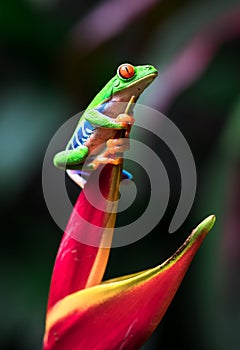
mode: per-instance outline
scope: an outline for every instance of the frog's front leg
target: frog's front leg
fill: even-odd
[[[110,163],[116,165],[122,163],[122,153],[129,149],[129,140],[128,138],[131,126],[135,121],[133,117],[127,114],[119,114],[117,118],[115,119],[110,118],[100,113],[102,118],[101,127],[105,128],[109,128],[117,130],[121,129],[122,130],[126,129],[123,137],[106,140],[107,149],[96,157],[94,161],[90,164],[95,167],[99,164],[103,164]],[[96,122],[99,122],[99,117],[95,122],[93,118],[87,120],[96,125]],[[94,112],[91,116],[94,116]],[[98,111],[95,112],[99,113]]]
[[[117,118],[113,119],[113,118],[107,116],[95,109],[86,112],[86,114],[85,119],[92,124],[98,127],[104,128],[117,129],[125,129],[129,126],[127,125],[132,125],[135,121],[133,117],[127,114],[119,114]]]
[[[56,154],[53,160],[54,165],[59,168],[66,169],[77,169],[81,168],[82,164],[86,158],[88,154],[88,147],[82,145],[74,149],[68,150],[63,151]]]

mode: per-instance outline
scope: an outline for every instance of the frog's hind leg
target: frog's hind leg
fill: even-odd
[[[88,147],[84,146],[81,146],[74,149],[68,150],[63,151],[56,154],[53,160],[54,165],[59,168],[68,169],[79,169],[87,156],[88,152]]]
[[[130,149],[130,142],[129,138],[116,138],[114,139],[109,139],[106,144],[107,145],[107,149],[108,153],[112,154],[113,155],[117,155],[122,153]]]
[[[69,169],[66,171],[68,175],[71,179],[71,180],[75,182],[79,187],[84,188],[85,185],[87,181],[87,179],[82,176],[82,172],[81,171],[71,170]]]

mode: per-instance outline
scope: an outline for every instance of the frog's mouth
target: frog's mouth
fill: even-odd
[[[126,88],[124,90],[120,91],[117,92],[112,95],[111,100],[113,102],[127,102],[130,100],[131,96],[135,96],[135,103],[139,97],[144,90],[148,87],[157,76],[157,71],[156,73],[154,72],[136,81],[131,84]]]

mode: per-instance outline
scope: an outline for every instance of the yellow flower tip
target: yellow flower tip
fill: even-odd
[[[199,233],[204,232],[208,233],[212,228],[213,227],[216,220],[216,216],[214,215],[210,215],[199,224],[194,231],[196,232],[194,233]]]

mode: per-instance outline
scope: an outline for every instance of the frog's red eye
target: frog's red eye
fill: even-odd
[[[128,79],[133,77],[135,73],[134,67],[130,64],[122,64],[118,69],[118,73],[121,78]]]

